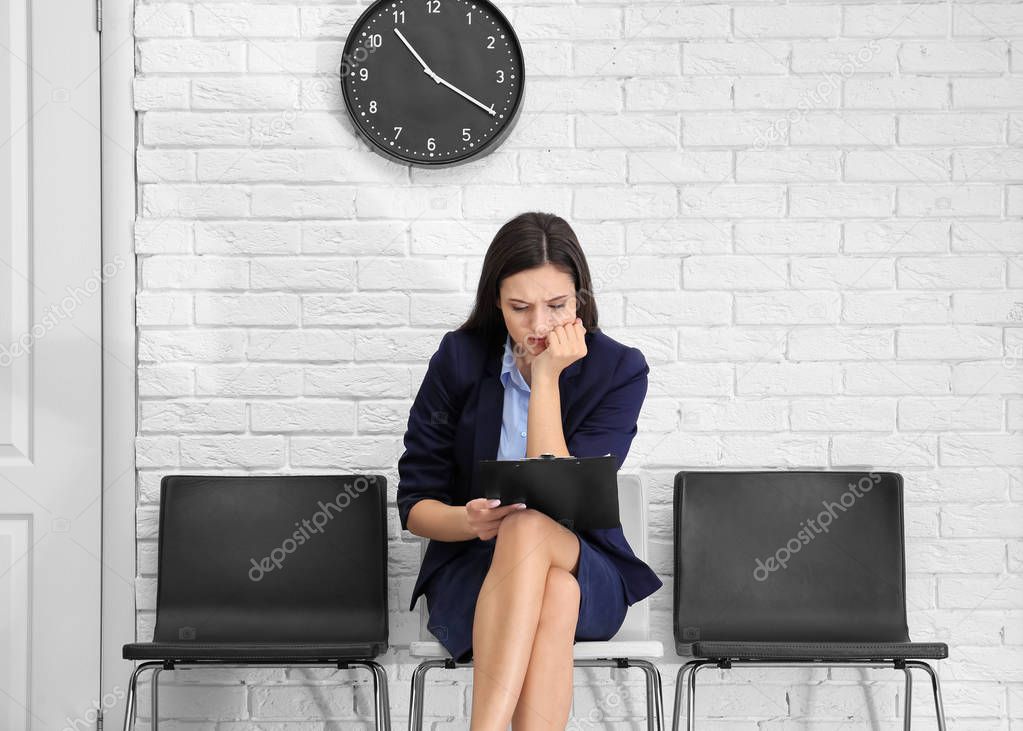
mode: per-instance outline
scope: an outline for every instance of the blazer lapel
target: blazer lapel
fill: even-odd
[[[503,415],[503,406],[504,388],[500,378],[502,359],[504,350],[503,346],[490,352],[486,358],[484,374],[480,387],[477,408],[474,447],[473,470],[480,459],[497,459]]]
[[[496,460],[500,442],[500,435],[503,419],[504,387],[500,379],[502,360],[504,350],[503,346],[487,356],[484,376],[480,385],[476,419],[477,426],[474,439],[473,470],[479,459]],[[559,392],[563,425],[571,398],[573,379],[578,375],[584,358],[574,362],[564,369],[559,378]],[[587,341],[591,338],[588,332]]]

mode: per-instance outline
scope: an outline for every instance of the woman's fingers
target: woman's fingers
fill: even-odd
[[[498,523],[511,512],[515,512],[525,508],[525,504],[515,504],[513,505],[480,511],[475,522],[478,527],[485,527]]]
[[[516,512],[525,508],[523,504],[522,507],[512,506],[508,506],[508,510],[502,512],[495,518],[481,522],[477,526],[480,537],[485,540],[498,534],[499,527],[504,518],[511,512]]]
[[[496,535],[496,531],[501,521],[507,514],[526,508],[524,503],[516,503],[506,506],[487,507],[495,504],[499,505],[499,500],[483,498],[478,498],[467,502],[466,506],[468,511],[470,525],[480,538],[485,540]]]
[[[567,345],[573,353],[580,348],[580,344],[584,342],[585,330],[581,318],[577,317],[573,321],[562,323],[552,328],[548,336],[549,344],[552,339],[560,345]]]
[[[496,499],[481,498],[477,498],[467,502],[466,505],[467,510],[471,513],[483,511],[500,504],[500,501]]]
[[[477,498],[468,502],[467,507],[482,514],[504,514],[520,506],[524,507],[524,503],[515,503],[505,506],[500,506],[500,499]]]
[[[522,509],[526,507],[524,503],[515,503],[510,505],[496,508],[488,509],[485,514],[493,520],[499,520],[509,513]]]
[[[584,343],[585,329],[580,318],[576,318],[573,322],[566,325],[566,332],[570,341],[571,341],[577,349],[581,343]]]

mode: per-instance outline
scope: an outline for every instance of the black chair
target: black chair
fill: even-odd
[[[379,475],[281,476],[181,476],[166,476],[161,484],[157,603],[154,642],[125,644],[123,658],[141,661],[130,677],[124,730],[134,729],[137,681],[143,670],[152,669],[152,729],[158,728],[158,674],[181,667],[246,666],[366,667],[372,671],[378,731],[391,729],[385,669],[372,659],[385,652],[388,647],[386,497],[386,479]]]
[[[931,678],[939,730],[944,731],[945,722],[937,674],[924,660],[948,657],[946,643],[912,643],[907,629],[903,529],[903,482],[900,474],[872,472],[777,471],[773,472],[678,472],[674,487],[674,633],[677,653],[694,657],[679,669],[672,726],[677,730],[684,693],[687,689],[686,729],[693,730],[697,673],[703,668],[823,666],[891,668],[905,673],[904,729],[910,729],[912,669],[924,669]]]

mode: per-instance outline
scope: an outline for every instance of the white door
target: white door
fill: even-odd
[[[99,687],[100,650],[101,382],[101,286],[119,267],[101,268],[100,223],[99,36],[91,3],[6,0],[0,5],[0,525],[0,730],[91,729],[104,701]]]

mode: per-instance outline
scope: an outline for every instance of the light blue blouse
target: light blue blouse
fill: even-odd
[[[500,377],[505,389],[503,407],[503,419],[497,460],[524,459],[526,452],[528,413],[528,406],[531,389],[524,379],[516,364],[512,348],[512,340],[509,333],[506,341]]]

